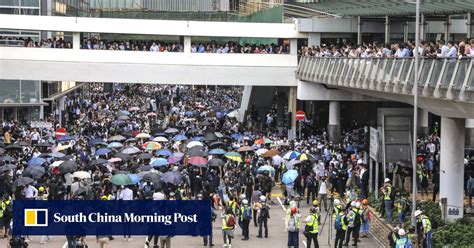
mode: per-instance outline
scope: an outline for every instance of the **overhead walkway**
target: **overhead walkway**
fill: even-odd
[[[366,95],[400,102],[413,103],[414,75],[414,58],[335,58],[313,57],[302,57],[296,74],[299,80],[322,84]],[[474,60],[469,58],[451,59],[437,59],[423,58],[420,63],[418,91],[420,96],[419,101],[420,107],[436,114],[447,117],[474,118],[474,77],[473,68]]]

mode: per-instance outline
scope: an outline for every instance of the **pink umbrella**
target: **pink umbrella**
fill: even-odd
[[[168,163],[170,164],[174,164],[180,161],[181,161],[182,157],[174,156],[172,156],[168,158]]]
[[[156,116],[156,113],[150,112],[146,114],[148,115],[146,116]]]
[[[141,109],[138,107],[133,107],[129,108],[129,111],[138,111]]]
[[[115,157],[108,160],[108,162],[112,163],[116,162],[120,162],[123,160],[121,158]]]
[[[208,163],[207,159],[206,159],[202,157],[197,156],[189,158],[188,163],[189,161],[189,164],[197,166],[204,166]]]

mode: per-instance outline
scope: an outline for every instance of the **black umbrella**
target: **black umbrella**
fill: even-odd
[[[144,174],[143,178],[142,179],[142,180],[147,182],[151,182],[155,184],[159,183],[161,179],[161,176],[159,174],[151,172]]]
[[[7,162],[15,163],[16,161],[16,159],[10,156],[3,156],[5,157],[0,157],[0,161]]]
[[[223,142],[217,141],[212,143],[208,146],[213,147],[217,147],[225,145]]]
[[[16,166],[12,164],[4,164],[6,165],[0,166],[0,172],[3,172],[17,168],[16,167]]]
[[[94,160],[89,164],[92,165],[99,165],[107,163],[108,161],[104,159],[100,158],[95,160]]]
[[[188,151],[187,154],[189,157],[193,157],[197,156],[204,157],[208,155],[208,153],[199,149],[192,149]]]
[[[114,155],[116,156],[115,157],[121,158],[123,162],[124,161],[125,162],[130,161],[131,157],[130,155],[123,153],[118,153]]]
[[[71,173],[77,170],[77,164],[73,161],[66,161],[62,163],[61,163],[59,167],[59,169],[60,173],[64,174],[69,173]]]
[[[39,143],[34,146],[38,147],[51,147],[52,145],[48,143]]]
[[[203,136],[205,137],[201,140],[204,141],[214,141],[218,139],[218,137],[213,133],[207,133]]]
[[[32,178],[28,177],[20,177],[14,181],[13,185],[17,187],[27,185],[32,183],[35,181]]]
[[[24,169],[23,176],[30,177],[36,179],[38,179],[42,177],[45,173],[45,168],[41,166],[28,166],[25,170]]]
[[[199,123],[199,126],[209,126],[213,124],[207,120],[204,121]]]
[[[7,146],[6,145],[5,149],[10,150],[18,149],[22,149],[22,147],[20,145],[16,144],[12,144]]]
[[[224,161],[222,159],[216,158],[212,158],[212,159],[208,161],[209,166],[214,167],[219,167],[224,165]]]
[[[60,158],[56,158],[55,160],[62,161],[66,161],[70,160],[74,158],[73,155],[67,155],[65,156]]]
[[[168,171],[161,176],[161,180],[164,182],[176,185],[179,185],[182,181],[182,176],[179,172],[175,171]]]
[[[30,146],[30,143],[29,143],[25,141],[20,141],[16,143],[13,145],[24,146]]]
[[[139,169],[136,170],[143,171],[150,171],[152,168],[152,166],[148,165],[143,165],[137,168]]]
[[[151,159],[153,156],[151,154],[147,153],[144,153],[140,154],[136,157],[139,159],[143,160],[147,159]]]

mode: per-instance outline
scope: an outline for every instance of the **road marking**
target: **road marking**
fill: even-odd
[[[287,210],[283,204],[280,198],[281,197],[277,197],[277,199],[279,203],[283,210],[283,211],[287,212]]]
[[[272,193],[271,196],[276,197],[283,197],[283,194],[281,193]]]
[[[307,245],[306,241],[302,240],[302,242],[304,245],[304,247],[307,247]]]

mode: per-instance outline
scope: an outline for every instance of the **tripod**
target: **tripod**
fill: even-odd
[[[321,231],[323,230],[328,216],[331,216],[329,219],[329,224],[328,241],[328,245],[331,245],[332,230],[332,215],[334,212],[334,208],[333,204],[334,200],[334,197],[331,193],[329,208],[324,218],[324,220],[322,224],[320,229]]]

